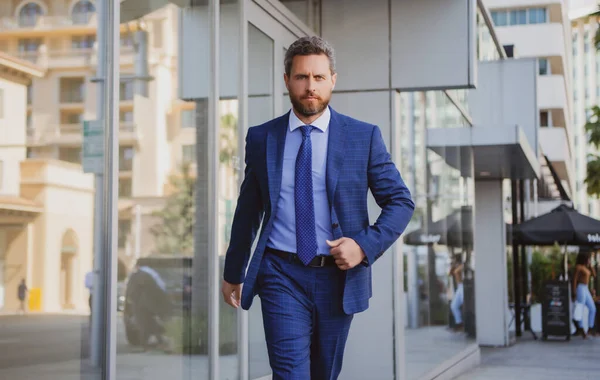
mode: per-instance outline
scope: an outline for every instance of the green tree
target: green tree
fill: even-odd
[[[596,152],[588,154],[587,170],[585,182],[587,186],[587,192],[589,195],[598,196],[600,195],[600,157]],[[600,107],[594,105],[591,109],[591,115],[585,125],[585,129],[588,139],[588,143],[597,150],[600,146]]]
[[[155,250],[160,253],[193,255],[194,237],[193,225],[195,218],[195,176],[191,175],[192,166],[190,162],[183,162],[177,173],[169,178],[170,195],[167,196],[165,206],[151,215],[161,220],[150,229],[155,241]],[[230,165],[237,152],[237,118],[229,112],[221,117],[220,132],[220,143],[219,160],[221,164]]]
[[[193,255],[193,227],[195,207],[195,179],[191,174],[191,162],[183,162],[180,167],[179,172],[170,176],[169,181],[170,194],[166,198],[165,206],[160,210],[154,212],[151,214],[161,220],[150,229],[155,241],[155,250],[159,253]]]
[[[231,160],[237,153],[237,119],[233,114],[229,113],[221,116],[220,131],[220,151],[219,155],[220,163],[228,165],[231,164]]]

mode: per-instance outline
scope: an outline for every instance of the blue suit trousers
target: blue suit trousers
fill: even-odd
[[[353,315],[346,315],[343,310],[343,292],[346,273],[335,267],[306,267],[272,254],[266,253],[262,260],[257,279],[256,290],[261,300],[264,327],[270,363],[274,380],[330,380],[337,379],[341,370],[344,350]]]

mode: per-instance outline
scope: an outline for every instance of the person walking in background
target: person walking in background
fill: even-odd
[[[328,105],[336,82],[334,49],[320,37],[302,37],[289,46],[284,59],[284,78],[293,108],[286,114],[262,125],[250,128],[246,137],[246,167],[232,226],[230,245],[226,254],[222,291],[225,302],[236,308],[250,309],[254,295],[260,296],[267,348],[274,379],[337,379],[341,370],[344,350],[353,315],[367,309],[371,295],[371,266],[401,235],[413,215],[414,205],[411,196],[390,156],[378,127],[338,113]],[[369,225],[367,198],[369,188],[382,211],[374,225]],[[263,226],[253,257],[248,266],[252,245],[261,222]]]
[[[85,284],[85,286],[88,290],[89,292],[89,296],[88,301],[90,310],[91,312],[92,306],[93,287],[94,279],[94,275],[93,271],[88,271],[90,272],[87,272],[84,280]]]
[[[451,308],[453,315],[455,324],[454,331],[459,331],[463,329],[462,308],[463,303],[464,299],[463,278],[463,265],[461,261],[460,255],[455,255],[450,269],[450,275],[454,278],[456,289],[454,296],[451,303]]]
[[[577,300],[576,308],[581,308],[584,304],[588,309],[588,331],[592,336],[596,336],[595,320],[596,308],[594,300],[590,292],[589,287],[590,277],[596,277],[595,269],[591,266],[589,254],[582,252],[577,255],[575,271],[573,278],[573,290],[575,294],[572,296]],[[583,317],[576,317],[577,325],[576,323],[577,331],[574,335],[581,335],[584,339],[588,336],[583,328]]]
[[[18,287],[18,298],[20,302],[20,307],[19,312],[24,315],[27,311],[26,301],[27,297],[28,289],[26,285],[25,279],[22,279]]]

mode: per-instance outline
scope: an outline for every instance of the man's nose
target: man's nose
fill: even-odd
[[[313,93],[316,89],[316,82],[314,78],[310,77],[309,76],[308,83],[308,89],[307,89],[309,93]]]

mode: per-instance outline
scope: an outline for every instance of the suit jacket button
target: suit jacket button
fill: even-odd
[[[333,227],[334,229],[339,227],[339,224],[337,223],[333,223],[332,225],[332,229]]]

